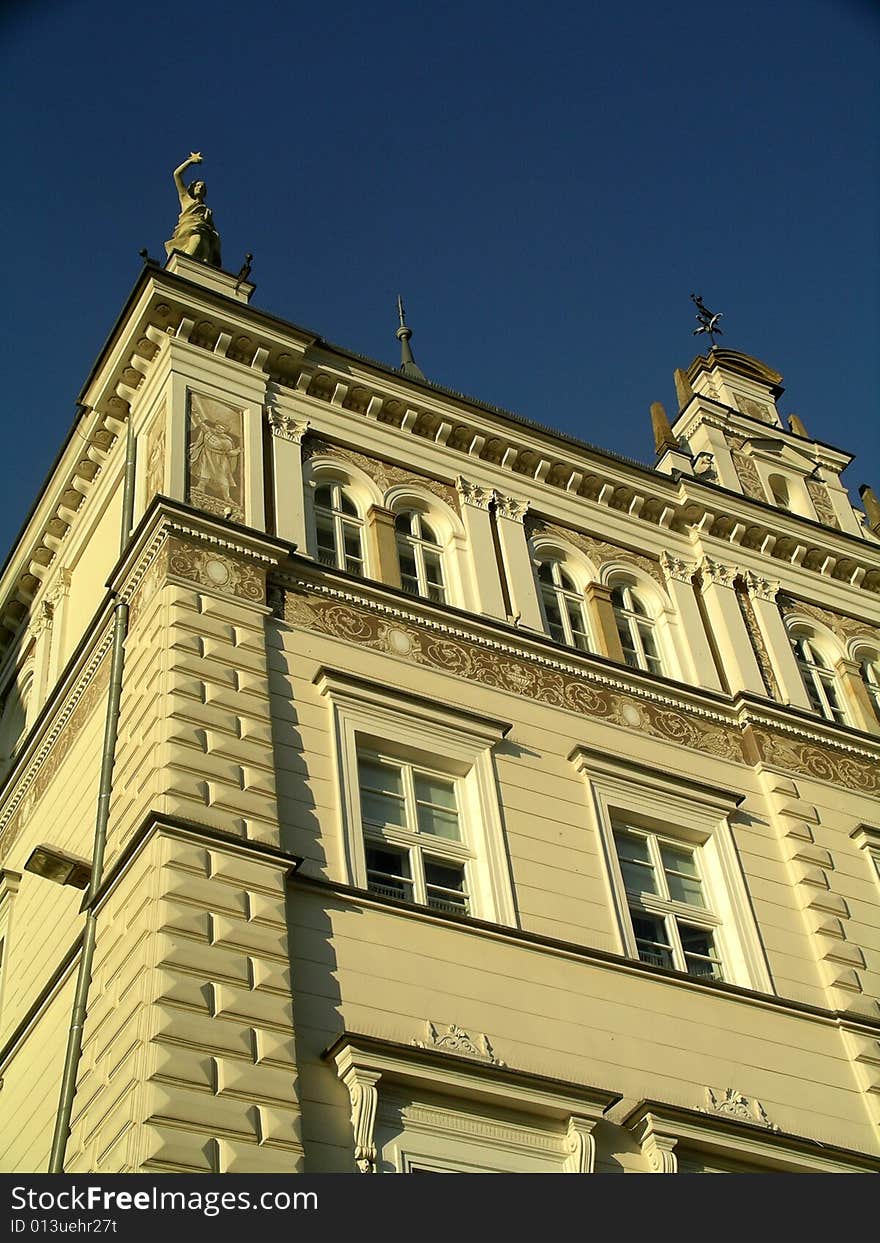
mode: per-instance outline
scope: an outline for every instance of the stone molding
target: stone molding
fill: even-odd
[[[704,584],[717,585],[733,589],[735,580],[740,573],[738,567],[717,560],[708,556],[704,556],[699,563],[699,568]]]
[[[459,509],[457,490],[448,484],[415,471],[398,466],[338,444],[323,439],[310,433],[303,440],[303,459],[308,460],[317,456],[325,457],[356,466],[366,474],[385,494],[392,487],[409,484],[426,488],[448,505],[457,514]]]
[[[555,537],[569,543],[586,554],[589,559],[595,563],[598,571],[604,563],[613,561],[631,565],[641,570],[652,578],[665,592],[665,580],[658,562],[625,546],[613,544],[589,533],[579,531],[542,519],[535,518],[528,524],[528,534],[532,539],[546,536]]]
[[[864,638],[880,647],[880,628],[869,623],[799,599],[786,593],[779,598],[780,609],[784,617],[799,616],[806,616],[823,624],[845,644],[854,639]]]
[[[660,565],[666,580],[673,580],[682,582],[688,585],[692,585],[693,576],[697,569],[697,564],[687,559],[672,554],[664,550],[660,555]]]

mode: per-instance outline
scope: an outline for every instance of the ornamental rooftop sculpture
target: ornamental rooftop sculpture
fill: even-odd
[[[212,210],[205,204],[206,186],[203,180],[194,180],[188,188],[182,180],[182,175],[187,168],[202,161],[202,153],[191,153],[189,157],[174,170],[173,176],[180,202],[181,209],[177,225],[171,238],[165,242],[166,253],[170,256],[175,250],[211,266],[221,268],[220,236],[213,224]]]

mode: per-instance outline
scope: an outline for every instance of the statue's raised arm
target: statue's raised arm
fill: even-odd
[[[206,186],[203,180],[196,180],[187,187],[183,181],[183,173],[191,166],[202,162],[202,153],[194,152],[172,172],[180,203],[180,215],[173,236],[165,243],[166,253],[170,256],[173,251],[179,251],[212,266],[221,267],[220,237],[214,225],[211,209],[205,204]]]
[[[190,198],[190,194],[188,189],[183,182],[182,175],[188,168],[195,164],[203,162],[201,153],[194,152],[174,170],[173,175],[174,182],[178,193],[181,204],[181,208],[185,207]]]

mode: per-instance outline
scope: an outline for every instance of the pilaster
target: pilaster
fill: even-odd
[[[702,595],[706,612],[723,665],[727,673],[731,694],[744,690],[760,695],[766,694],[765,687],[734,590],[734,580],[739,572],[736,567],[718,561],[705,555],[699,565],[702,581]]]
[[[850,717],[855,727],[874,734],[880,734],[880,723],[874,710],[872,701],[862,678],[859,663],[846,658],[841,658],[834,664],[839,684],[842,689]]]
[[[480,612],[504,620],[507,616],[500,578],[498,562],[495,551],[491,516],[489,509],[493,496],[493,491],[459,477],[456,484],[471,557],[471,565]]]
[[[750,598],[756,619],[784,701],[798,707],[809,711],[811,707],[784,622],[777,603],[778,581],[768,579],[747,571],[742,577]]]
[[[696,563],[664,551],[659,558],[669,596],[683,632],[684,643],[679,645],[679,658],[684,665],[688,676],[698,685],[711,690],[721,690],[721,684],[706,633],[693,585],[693,577],[697,568]]]
[[[369,558],[371,565],[375,567],[374,577],[390,586],[401,589],[400,567],[396,540],[395,513],[387,508],[372,505],[366,516],[366,536],[369,546]]]
[[[593,582],[585,587],[585,598],[591,622],[591,629],[596,641],[600,654],[621,664],[626,663],[611,600],[612,588],[606,585]]]
[[[495,516],[500,554],[509,590],[512,612],[522,627],[543,633],[544,627],[531,555],[524,526],[524,519],[530,504],[495,491]]]
[[[293,545],[303,554],[307,548],[302,453],[302,440],[309,427],[309,421],[296,418],[279,402],[267,408],[266,412],[271,434],[272,473],[275,519],[275,535]]]

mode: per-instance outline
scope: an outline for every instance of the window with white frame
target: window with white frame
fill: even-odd
[[[875,716],[880,722],[880,656],[874,652],[861,652],[858,657],[861,676],[871,702]]]
[[[664,671],[656,636],[656,623],[637,591],[630,584],[620,583],[612,587],[611,601],[625,661],[630,667],[658,674]]]
[[[697,979],[727,981],[765,992],[774,991],[731,828],[741,795],[579,745],[569,757],[586,780],[592,814],[599,832],[611,897],[618,918],[620,947],[626,955],[650,965],[678,971]]]
[[[358,575],[364,575],[363,535],[363,524],[355,504],[340,481],[322,481],[315,487],[313,500],[318,560],[323,564]]]
[[[335,756],[343,834],[344,880],[373,893],[450,914],[470,915],[509,925],[517,924],[492,749],[504,737],[510,725],[397,688],[391,689],[335,670],[321,669],[314,680],[320,692],[330,702],[337,745]]]
[[[679,970],[695,976],[724,979],[724,972],[715,941],[715,931],[720,921],[708,907],[705,884],[700,870],[699,848],[671,837],[617,820],[613,830],[619,867],[628,902],[633,938],[639,958],[648,964]]]
[[[796,632],[790,637],[796,660],[812,709],[829,721],[847,724],[847,715],[841,702],[836,673],[813,639],[806,632]]]
[[[587,624],[583,592],[578,591],[573,580],[557,558],[539,560],[537,571],[541,601],[548,632],[555,641],[586,652],[591,650],[590,638]]]
[[[467,868],[474,855],[464,839],[457,778],[427,767],[381,754],[362,745],[358,749],[358,778],[367,885],[372,892],[456,914],[470,914]]]
[[[419,510],[407,510],[397,514],[395,522],[396,536],[402,588],[406,591],[442,603],[447,598],[443,572],[443,557],[442,548],[433,526]]]

